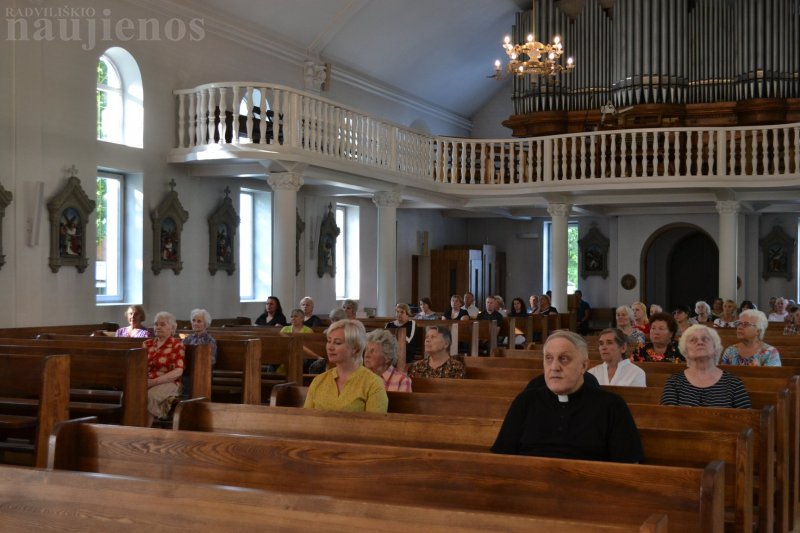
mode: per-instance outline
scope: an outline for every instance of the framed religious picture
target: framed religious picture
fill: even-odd
[[[71,174],[65,186],[47,204],[49,215],[51,238],[49,264],[52,272],[56,273],[63,266],[75,266],[79,273],[84,272],[88,265],[86,232],[89,216],[95,207],[95,201],[90,199],[81,187],[80,181],[75,175],[77,171],[74,166],[68,170]]]
[[[5,262],[5,256],[3,253],[2,237],[3,233],[3,221],[5,213],[5,209],[11,202],[13,197],[12,193],[3,188],[3,187],[0,183],[0,267],[1,269]]]
[[[762,261],[762,276],[765,280],[774,277],[782,277],[789,281],[792,279],[793,275],[794,240],[784,231],[782,227],[775,225],[768,235],[759,241],[761,249]]]
[[[151,268],[154,274],[158,275],[162,269],[171,269],[177,275],[182,270],[181,249],[181,238],[183,226],[189,218],[188,212],[184,209],[178,198],[178,193],[174,190],[176,183],[173,178],[169,183],[170,189],[156,209],[151,212],[151,219],[153,226],[153,258],[151,262]]]
[[[317,262],[318,266],[317,271],[318,277],[322,278],[326,273],[335,278],[336,270],[336,240],[340,233],[340,229],[336,224],[335,216],[331,204],[329,204],[327,213],[323,218],[320,228],[320,232],[318,242],[318,258]]]
[[[596,226],[596,223],[592,223],[592,226],[585,236],[578,241],[579,247],[579,269],[582,279],[586,279],[588,276],[595,275],[601,276],[605,279],[608,275],[608,267],[607,262],[609,245],[609,241],[599,230]]]
[[[218,270],[225,270],[230,276],[236,271],[235,254],[235,237],[240,219],[234,208],[230,196],[230,187],[225,187],[225,197],[217,209],[208,217],[209,231],[209,272],[214,276]]]

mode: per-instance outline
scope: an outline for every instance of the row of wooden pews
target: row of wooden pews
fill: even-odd
[[[59,426],[51,442],[50,468],[150,478],[174,482],[197,482],[345,498],[383,504],[408,505],[448,511],[491,512],[568,521],[587,520],[604,525],[639,527],[660,509],[667,510],[670,525],[690,531],[722,532],[724,468],[718,461],[699,468],[630,465],[505,456],[484,453],[423,448],[243,434],[207,433],[96,425],[75,421]],[[656,498],[638,489],[657,478]]]
[[[640,524],[630,525],[601,524],[584,520],[560,520],[531,516],[458,509],[446,509],[347,499],[341,496],[323,496],[238,487],[234,490],[226,486],[148,478],[56,470],[48,471],[0,466],[0,518],[4,531],[15,533],[53,529],[72,531],[98,531],[113,528],[117,531],[149,533],[155,531],[201,531],[213,532],[270,530],[302,533],[321,529],[334,532],[369,532],[381,531],[402,533],[412,531],[553,533],[667,533],[667,516],[654,514]]]

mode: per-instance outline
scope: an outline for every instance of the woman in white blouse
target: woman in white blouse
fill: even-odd
[[[589,372],[596,377],[600,385],[608,385],[642,387],[646,387],[646,377],[644,371],[639,367],[633,364],[630,359],[624,358],[627,350],[628,337],[620,329],[610,328],[602,331],[599,336],[598,347],[603,363],[590,369]]]

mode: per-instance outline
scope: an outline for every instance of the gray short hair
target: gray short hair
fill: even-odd
[[[686,349],[687,339],[695,334],[703,331],[707,332],[713,343],[714,347],[714,363],[715,365],[719,364],[720,358],[723,350],[721,339],[718,333],[715,329],[709,327],[701,324],[696,324],[687,328],[681,336],[678,343],[678,347],[680,352],[685,355],[687,353]]]
[[[759,310],[749,309],[741,312],[737,320],[741,321],[745,318],[750,318],[753,322],[757,329],[759,339],[762,341],[768,327],[768,319],[764,312]]]
[[[543,351],[549,342],[555,339],[561,338],[566,340],[575,346],[585,360],[588,360],[588,346],[584,338],[580,335],[574,332],[567,330],[556,330],[545,340],[543,347]]]
[[[702,300],[695,302],[695,312],[697,312],[697,307],[702,307],[705,311],[706,315],[711,313],[711,308],[708,303]]]
[[[343,319],[346,317],[344,310],[341,308],[333,308],[329,314],[329,318],[332,323]]]
[[[212,320],[210,313],[204,309],[193,309],[190,313],[190,320],[193,320],[197,316],[201,316],[203,319],[206,328],[210,327]]]
[[[153,320],[154,324],[160,320],[161,318],[166,319],[171,328],[173,335],[177,328],[177,322],[175,317],[172,313],[165,311],[161,311],[156,314]]]
[[[367,334],[366,339],[367,343],[373,343],[379,345],[384,358],[391,366],[396,366],[398,357],[398,344],[396,339],[390,331],[383,329],[376,329]]]
[[[358,311],[358,304],[359,303],[354,300],[350,299],[347,299],[342,302],[342,306],[343,308],[349,304],[352,308],[354,313]]]
[[[620,305],[622,306],[617,307],[615,311],[615,312],[619,312],[621,311],[625,312],[629,319],[630,324],[633,325],[634,321],[634,315],[633,310],[630,306],[624,305]]]

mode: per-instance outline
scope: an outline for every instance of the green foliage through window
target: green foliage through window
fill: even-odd
[[[106,197],[107,191],[107,184],[105,178],[97,177],[96,200],[96,222],[97,230],[96,243],[99,248],[106,238],[107,224],[107,201]]]
[[[572,284],[577,290],[578,284],[578,224],[568,224],[568,257],[567,266],[568,264],[567,280],[568,284]]]

